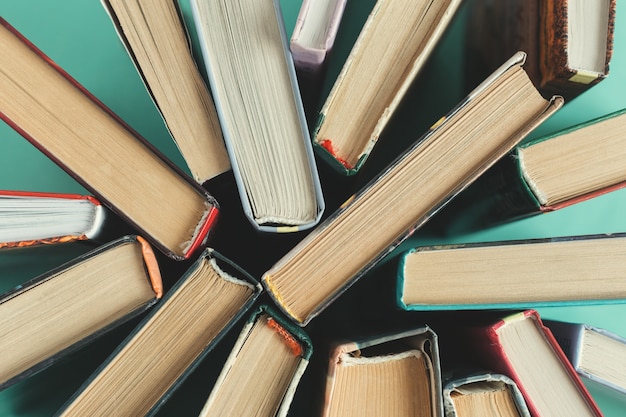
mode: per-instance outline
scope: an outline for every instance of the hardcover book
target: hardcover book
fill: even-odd
[[[428,326],[418,328],[391,334],[378,336],[358,341],[339,344],[333,351],[330,358],[322,416],[327,417],[339,416],[344,417],[404,416],[443,417],[441,377],[437,336]]]
[[[567,357],[578,374],[587,382],[601,388],[606,392],[612,391],[622,398],[626,391],[626,338],[603,328],[581,323],[573,323],[561,321],[545,320],[544,322],[552,332]]]
[[[263,275],[262,282],[269,293],[283,310],[298,323],[305,325],[369,269],[421,226],[444,205],[497,160],[513,148],[521,139],[562,105],[561,97],[545,100],[537,91],[522,68],[524,53],[518,53],[510,59],[394,162],[299,243]]]
[[[293,59],[303,103],[308,122],[312,125],[313,119],[317,115],[318,103],[327,68],[328,58],[332,51],[337,32],[348,0],[303,0],[297,18],[290,41],[290,49]]]
[[[467,27],[468,56],[477,68],[484,67],[479,72],[495,67],[502,58],[518,50],[526,51],[529,56],[529,72],[534,82],[545,95],[558,94],[563,96],[569,101],[608,76],[613,49],[616,4],[615,0],[584,1],[568,0],[514,0],[505,2],[493,0],[478,0],[473,3],[471,18]]]
[[[300,329],[284,319],[266,305],[260,305],[248,320],[240,334],[199,417],[235,415],[242,416],[252,415],[262,417],[286,416],[299,381],[305,371],[312,353],[312,343],[306,334]]]
[[[158,409],[223,336],[226,331],[250,308],[260,291],[260,286],[252,277],[232,264],[212,249],[207,249],[167,293],[160,304],[149,314],[94,373],[56,415],[63,416],[129,416],[154,414]]]
[[[535,138],[520,145],[482,176],[445,209],[440,217],[443,230],[454,233],[485,227],[556,210],[623,188],[626,184],[626,169],[622,161],[626,155],[626,108],[584,123],[575,125],[548,135]]]
[[[611,235],[591,235],[522,240],[429,246],[414,248],[401,255],[398,270],[397,298],[400,308],[408,310],[451,310],[514,308],[547,306],[619,303],[626,299],[626,284],[622,277],[622,267],[626,259],[626,234],[619,233]]]
[[[0,98],[0,117],[9,125],[80,183],[100,201],[138,230],[155,246],[172,258],[181,260],[189,257],[204,244],[218,210],[217,204],[210,195],[170,162],[151,145],[34,45],[19,33],[4,19],[0,18],[0,44],[5,52],[0,59],[0,89],[4,92]]]
[[[71,242],[81,240],[93,240],[103,233],[106,218],[110,215],[97,199],[87,195],[6,190],[0,190],[0,248],[24,247],[45,244],[51,244]]]
[[[314,130],[313,140],[316,150],[339,171],[347,175],[355,174],[365,161],[387,123],[444,32],[461,2],[457,0],[433,1],[381,1],[376,2],[326,100],[320,112],[319,119]]]
[[[221,130],[213,101],[193,58],[186,29],[176,0],[137,0],[133,1],[111,0],[102,0],[103,5],[109,14],[117,32],[154,102],[159,110],[170,133],[187,164],[195,181],[202,184],[231,168],[225,148]]]
[[[497,417],[531,417],[525,401],[515,382],[505,375],[496,373],[484,372],[470,374],[463,376],[456,376],[444,382],[443,390],[443,404],[446,417],[482,417],[486,416]]]
[[[0,348],[3,353],[0,359],[0,390],[5,388],[50,366],[66,355],[78,349],[99,336],[149,308],[161,298],[163,290],[158,264],[149,244],[139,236],[127,236],[104,245],[31,280],[0,296]]]
[[[468,342],[482,362],[483,366],[508,376],[514,380],[523,395],[531,415],[535,417],[558,415],[571,416],[602,416],[601,412],[548,328],[544,326],[538,313],[532,309],[513,314],[487,326],[471,328],[468,332]]]
[[[252,2],[225,0],[192,0],[191,6],[210,85],[244,211],[251,223],[261,231],[274,232],[294,232],[312,227],[318,222],[324,209],[324,202],[292,59],[289,52],[283,20],[278,0],[263,0]]]

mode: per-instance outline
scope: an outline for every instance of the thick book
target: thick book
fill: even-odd
[[[96,240],[103,232],[109,212],[101,204],[98,200],[88,195],[10,190],[0,190],[0,248],[26,247],[35,245],[63,243],[84,240]]]
[[[307,368],[313,349],[311,340],[301,329],[282,317],[270,307],[263,304],[251,315],[241,332],[199,416],[203,417],[216,416],[232,416],[281,417],[286,416],[300,379]]]
[[[328,96],[320,112],[313,136],[314,145],[319,154],[338,170],[347,175],[355,174],[364,163],[395,110],[439,41],[461,2],[457,0],[449,0],[434,2],[426,0],[381,1],[376,2]]]
[[[411,330],[371,337],[358,341],[348,342],[337,345],[331,353],[327,374],[325,395],[322,412],[322,417],[355,417],[396,416],[443,417],[441,374],[438,341],[437,334],[426,325]]]
[[[444,381],[443,388],[443,404],[446,417],[530,417],[530,413],[523,397],[515,382],[505,375],[491,372],[477,372],[461,376],[457,375]]]
[[[418,247],[407,251],[400,256],[398,272],[397,301],[400,308],[408,310],[468,310],[573,305],[584,305],[622,303],[626,300],[626,283],[623,279],[623,266],[626,261],[626,234],[620,233],[609,235],[585,235],[539,239],[516,240]]]
[[[583,379],[593,385],[600,388],[605,392],[612,392],[619,395],[623,400],[626,390],[626,338],[603,328],[587,324],[550,320],[544,320],[545,325],[550,329],[574,368]]]
[[[149,308],[161,298],[163,290],[159,266],[149,244],[139,236],[126,236],[99,247],[27,282],[0,296],[0,347],[3,353],[0,359],[0,390],[5,388],[44,369],[108,331]]]
[[[616,4],[615,0],[586,1],[562,0],[512,0],[504,2],[495,0],[478,0],[473,3],[467,30],[468,56],[473,62],[473,67],[488,71],[496,65],[502,58],[518,50],[528,52],[531,77],[544,94],[559,94],[570,100],[607,77],[613,50]]]
[[[199,70],[193,58],[188,35],[176,0],[125,1],[119,0],[102,0],[103,5],[108,13],[118,34],[162,117],[172,137],[186,162],[195,181],[201,184],[230,169],[230,163],[224,145],[221,129],[213,101]]]
[[[332,51],[337,33],[343,16],[347,0],[303,0],[295,24],[290,41],[290,49],[293,59],[303,103],[309,125],[317,115],[318,103],[321,97],[321,92],[328,65],[328,59]]]
[[[304,112],[278,0],[261,0],[253,2],[227,0],[192,0],[191,8],[210,85],[244,211],[252,224],[263,232],[293,232],[313,227],[320,219],[325,206]]]
[[[56,414],[60,416],[129,416],[154,414],[158,409],[223,336],[245,313],[252,305],[260,292],[260,285],[253,278],[208,247],[188,270],[166,294],[161,303],[148,314],[63,407]]]
[[[593,416],[602,416],[601,412],[550,331],[543,323],[538,313],[534,310],[527,310],[512,314],[487,325],[468,328],[467,335],[467,342],[483,366],[508,376],[514,380],[520,390],[533,417],[560,415],[572,417]]]
[[[537,92],[522,67],[525,55],[519,52],[507,61],[448,114],[437,123],[410,148],[299,243],[263,275],[262,281],[269,293],[283,310],[296,321],[304,325],[318,314],[368,270],[426,222],[449,201],[561,106],[563,101],[559,96],[547,101]]]
[[[626,170],[623,161],[626,156],[626,108],[592,120],[563,129],[551,134],[535,138],[520,145],[483,175],[444,210],[441,217],[441,228],[451,233],[456,233],[478,229],[561,209],[622,188],[626,186]]]
[[[0,65],[3,69],[0,79],[0,118],[74,178],[100,201],[134,227],[156,247],[175,259],[186,259],[206,242],[207,236],[218,211],[218,205],[208,193],[167,159],[143,138],[7,22],[0,18],[0,44],[5,52],[0,59]]]

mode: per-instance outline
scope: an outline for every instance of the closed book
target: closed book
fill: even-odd
[[[150,246],[145,240],[137,236],[126,236],[101,246],[27,282],[0,296],[0,345],[3,353],[0,362],[0,390],[5,388],[48,367],[101,335],[149,308],[161,298],[163,290],[158,264]]]
[[[314,129],[313,142],[318,153],[340,172],[346,175],[355,174],[365,162],[383,130],[445,31],[461,2],[457,0],[449,0],[436,2],[408,0],[402,1],[381,1],[376,2],[320,111],[319,118]]]
[[[289,408],[300,379],[305,371],[312,353],[313,346],[311,341],[304,331],[281,316],[268,305],[262,304],[254,312],[245,324],[200,414],[201,417],[233,415],[265,417],[282,417],[288,414]]]
[[[401,416],[443,417],[441,374],[438,339],[437,334],[427,326],[420,326],[412,329],[386,334],[377,335],[350,342],[339,343],[331,352],[327,373],[325,393],[322,410],[322,417],[366,416],[370,417],[386,415]]]
[[[310,228],[320,220],[325,205],[291,55],[278,0],[265,0],[253,2],[212,0],[206,1],[192,0],[191,7],[207,74],[244,211],[253,226],[264,232],[294,232]]]
[[[529,72],[535,84],[545,95],[558,94],[563,96],[569,101],[607,77],[613,52],[616,5],[615,0],[579,2],[572,0],[515,0],[504,2],[493,0],[477,0],[473,2],[467,29],[468,64],[480,79],[481,72],[489,72],[502,58],[517,50],[523,50],[529,54]]]
[[[603,392],[617,394],[622,400],[626,390],[626,375],[624,363],[626,356],[626,338],[606,329],[587,324],[552,320],[544,320],[545,325],[550,329],[574,368],[583,380],[596,387],[601,388]]]
[[[180,260],[188,258],[199,248],[204,245],[218,211],[218,206],[214,199],[101,102],[2,18],[0,22],[0,44],[5,52],[0,60],[3,71],[0,77],[0,88],[3,92],[0,102],[0,117],[37,148],[74,178],[100,201],[134,227],[156,247],[172,258]]]
[[[130,1],[110,0],[101,0],[119,36],[185,161],[195,181],[202,184],[231,168],[223,141],[221,130],[213,101],[193,57],[187,31],[177,1],[173,0]]]
[[[486,242],[417,247],[402,254],[399,261],[397,291],[397,303],[403,310],[469,310],[550,306],[564,306],[623,303],[626,298],[626,284],[622,278],[622,266],[626,257],[626,234],[619,233],[610,235],[584,235],[538,239]]]
[[[538,313],[534,309],[512,314],[488,325],[472,327],[467,332],[467,342],[483,366],[508,376],[514,380],[520,390],[533,417],[540,417],[556,415],[579,416],[603,416],[601,412],[548,328],[544,326]]]
[[[547,91],[572,98],[604,79],[609,74],[609,64],[612,57],[616,8],[616,0],[606,0],[591,2],[580,2],[569,0],[541,0],[539,9],[543,30],[540,35],[539,59],[542,78],[541,85]]]
[[[260,292],[260,287],[254,279],[208,247],[166,294],[160,304],[148,314],[63,407],[56,414],[60,416],[78,416],[145,415],[154,414],[189,374],[233,325],[251,306]]]
[[[455,199],[441,214],[440,229],[450,233],[457,233],[492,226],[527,217],[558,210],[622,188],[626,185],[626,171],[622,162],[626,154],[626,108],[598,118],[563,129],[551,134],[537,137],[518,146]]]
[[[0,190],[0,248],[24,247],[38,245],[63,243],[84,240],[94,240],[104,232],[107,217],[112,215],[101,204],[98,200],[89,195],[10,190]]]
[[[524,53],[518,53],[507,61],[446,116],[437,123],[410,148],[299,243],[263,275],[262,283],[281,308],[297,322],[305,325],[373,266],[425,223],[451,199],[512,148],[533,129],[561,106],[562,98],[546,100],[536,91],[523,69]]]
[[[484,416],[501,417],[531,417],[524,399],[515,382],[505,375],[491,372],[476,372],[463,375],[457,374],[448,378],[444,377],[443,394],[443,404],[446,417],[480,417]]]
[[[290,49],[293,59],[303,103],[309,124],[315,123],[312,118],[316,117],[322,88],[328,65],[328,59],[332,51],[337,33],[343,16],[347,0],[304,0],[301,5],[290,40]]]

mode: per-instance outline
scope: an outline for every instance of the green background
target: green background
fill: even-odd
[[[99,0],[1,0],[0,14],[76,79],[177,164],[185,169],[181,158]],[[346,189],[333,196],[329,190],[328,213],[334,209],[336,200],[362,185],[430,125],[460,100],[465,92],[462,63],[464,58],[462,10],[437,50],[381,141],[386,151],[376,150],[357,179],[336,181]],[[562,210],[472,234],[442,237],[417,234],[400,248],[427,243],[486,241],[619,232],[626,232],[626,190],[620,190]],[[0,416],[36,416],[52,414],[70,395],[132,327],[131,323],[89,347],[36,376],[0,393]],[[9,189],[85,193],[83,188],[4,123],[0,123],[0,188]],[[542,135],[626,107],[626,26],[621,25],[626,6],[618,5],[614,55],[609,78],[568,104],[556,115],[539,128],[532,136]],[[85,250],[83,246],[0,252],[0,288],[5,289],[47,270]],[[543,317],[592,324],[626,336],[626,305],[615,304],[602,306],[539,308]],[[348,5],[329,71],[330,78],[336,75],[342,59],[366,15],[369,1],[351,0]],[[159,415],[193,415],[210,388],[196,385],[203,378],[195,377],[192,382],[184,384],[182,389]],[[626,402],[601,392],[592,391],[606,416],[623,416]],[[281,0],[288,34],[292,30],[300,4],[300,0]],[[180,6],[187,21],[191,25],[188,2],[182,1]]]

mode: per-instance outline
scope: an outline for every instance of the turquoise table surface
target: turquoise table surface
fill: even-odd
[[[0,15],[15,27],[175,163],[185,170],[185,165],[99,0],[3,0],[0,4]],[[504,240],[601,233],[626,232],[626,188],[559,211],[470,234],[442,237],[417,234],[402,245],[397,251],[421,244]],[[104,338],[39,374],[0,393],[0,416],[46,416],[54,413],[130,330],[133,323],[129,323]],[[405,143],[420,136],[427,127],[462,98],[462,23],[459,19],[445,36],[418,82],[422,90],[412,89],[412,97],[393,123],[412,122],[411,127],[390,127],[392,131],[406,136]],[[6,124],[0,121],[0,189],[87,193],[83,188]],[[626,24],[626,5],[618,3],[616,37],[610,77],[571,102],[531,135],[538,136],[626,107]],[[85,250],[82,246],[0,253],[0,290],[6,290],[69,259]],[[539,308],[542,317],[592,324],[626,336],[626,303],[602,306]],[[193,415],[208,395],[210,387],[186,383],[159,414],[176,416]],[[329,74],[336,74],[338,63],[351,38],[340,38],[365,18],[361,0],[349,0],[340,35],[335,61],[331,63]],[[592,391],[606,417],[624,416],[626,400]],[[291,33],[301,0],[281,0],[287,31]],[[364,168],[363,177],[372,176],[393,156],[378,153]],[[191,26],[190,9],[187,1],[181,1],[181,9],[187,22]],[[389,144],[389,153],[399,152],[404,144]],[[295,400],[306,397],[307,393],[299,393]],[[203,379],[194,376],[194,384]],[[221,368],[218,361],[211,368]]]

